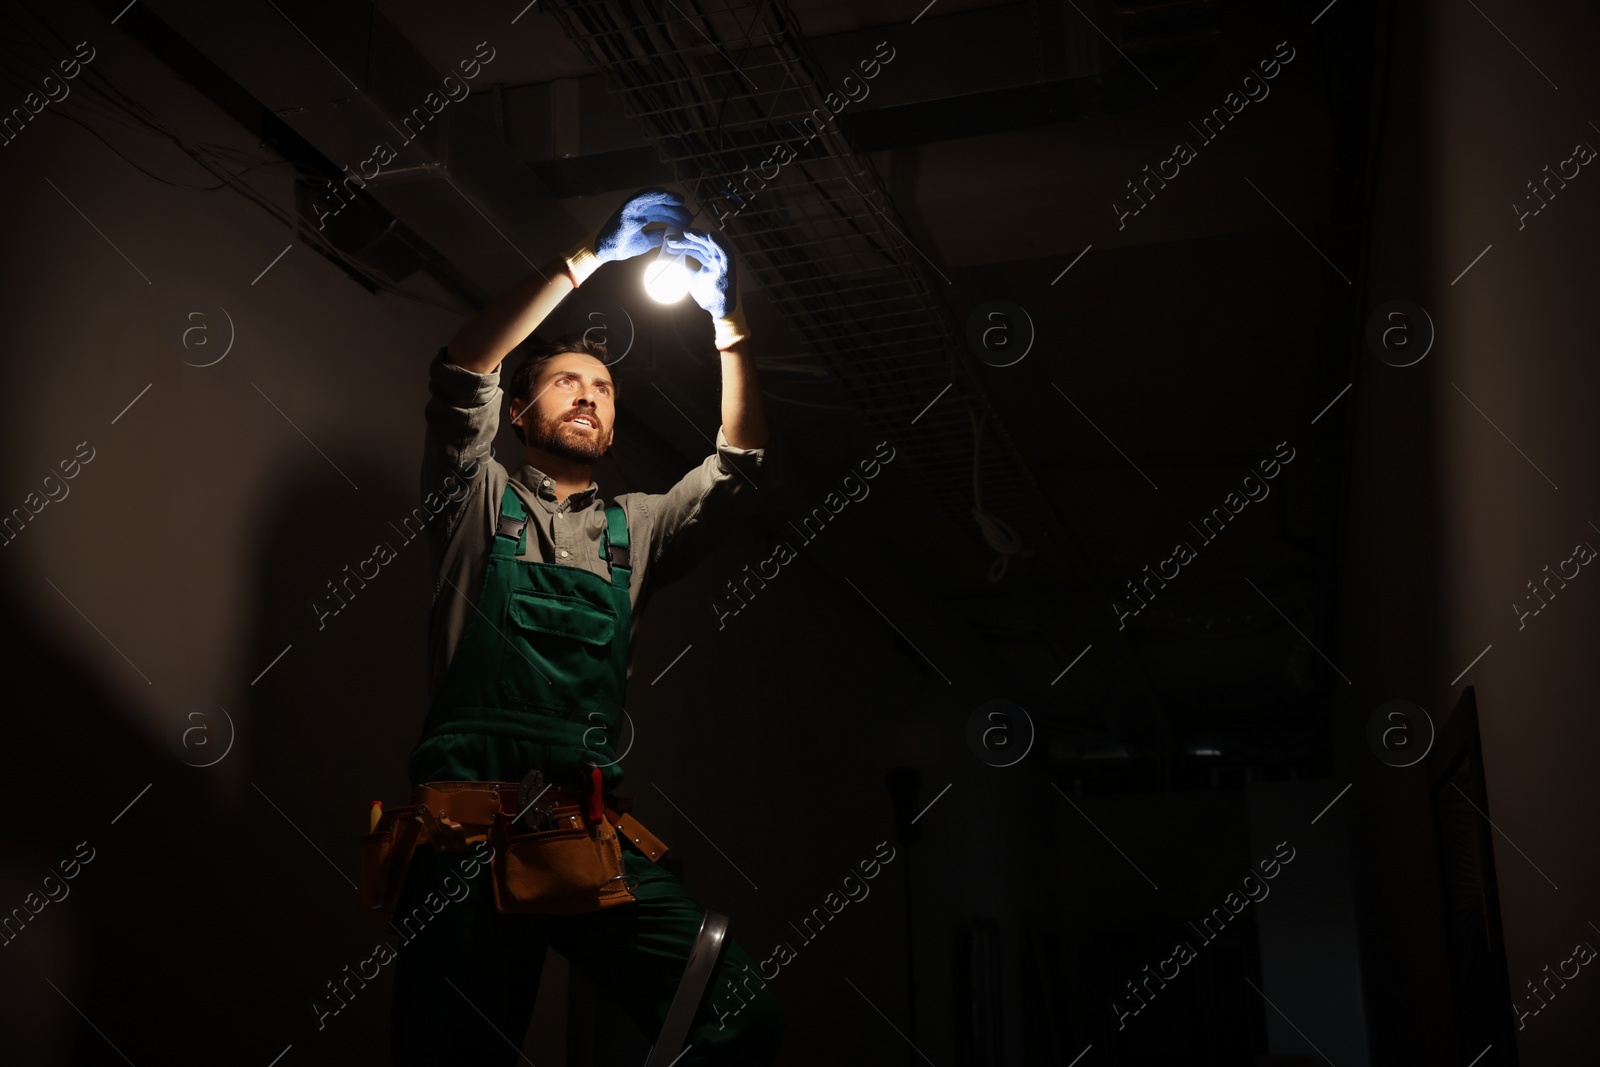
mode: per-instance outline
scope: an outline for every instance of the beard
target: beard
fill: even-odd
[[[592,432],[576,427],[570,427],[562,420],[537,417],[537,431],[533,436],[532,444],[552,454],[583,463],[592,463],[602,458],[606,450],[602,436],[603,430],[597,426]]]

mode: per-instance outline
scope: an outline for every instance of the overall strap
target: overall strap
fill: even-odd
[[[628,670],[632,612],[631,581],[632,575],[629,540],[625,508],[612,504],[606,508],[607,524],[602,535],[601,557],[609,562],[612,579],[610,589],[615,610],[616,628],[610,651],[613,670],[621,683],[619,694],[624,688]]]
[[[626,595],[631,578],[629,539],[625,510],[616,504],[606,507],[607,529],[600,548],[600,556],[611,564],[612,584]]]
[[[525,551],[526,543],[525,527],[528,520],[521,500],[508,482],[504,488],[494,541],[490,551],[493,556],[507,558],[519,556]]]

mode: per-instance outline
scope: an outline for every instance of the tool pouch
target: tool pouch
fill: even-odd
[[[529,833],[500,812],[491,826],[487,837],[494,851],[491,861],[493,891],[497,910],[508,913],[577,915],[632,902],[637,881],[624,867],[621,842],[608,818],[586,826],[578,804],[556,805],[551,813],[554,828]]]
[[[383,909],[385,922],[392,920],[422,827],[415,805],[404,805],[385,810],[374,832],[362,836],[360,840],[361,879],[357,894],[359,907],[371,910]]]
[[[462,852],[484,840],[492,850],[489,861],[494,904],[500,912],[536,914],[578,914],[633,902],[637,879],[627,873],[623,859],[623,834],[649,860],[658,862],[668,847],[627,813],[632,801],[619,797],[604,806],[604,817],[594,824],[586,823],[580,803],[569,801],[552,803],[544,828],[530,833],[521,823],[511,822],[517,794],[515,783],[435,782],[416,787],[411,804],[385,809],[374,831],[360,837],[361,881],[357,894],[360,908],[383,911],[386,923],[393,919],[415,850],[423,845],[441,852]]]

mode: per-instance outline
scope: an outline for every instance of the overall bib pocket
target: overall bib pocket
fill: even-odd
[[[506,644],[501,669],[501,695],[508,703],[567,709],[575,693],[585,692],[585,682],[608,669],[613,654],[610,646],[618,623],[609,604],[585,597],[549,592],[515,592],[508,598],[505,623]]]

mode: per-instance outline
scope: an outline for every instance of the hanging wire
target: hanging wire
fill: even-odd
[[[990,583],[999,583],[1006,573],[1011,556],[1021,553],[1023,542],[1012,527],[1002,519],[985,511],[982,500],[982,482],[980,457],[982,428],[990,413],[986,409],[980,416],[974,417],[971,408],[967,407],[968,418],[972,425],[973,441],[972,473],[974,505],[970,513],[979,528],[986,543],[998,553],[987,572]]]
[[[63,118],[85,129],[136,170],[154,180],[170,186],[210,193],[229,188],[253,203],[328,258],[334,259],[374,288],[408,300],[454,313],[463,310],[459,304],[447,304],[403,288],[368,268],[336,246],[319,231],[298,225],[298,218],[239,176],[253,169],[270,168],[287,171],[310,182],[329,175],[286,159],[261,159],[232,148],[189,139],[166,124],[146,106],[99,69],[83,63],[75,93],[50,106]],[[213,185],[199,185],[165,178],[145,168],[110,141],[90,123],[65,110],[77,99],[77,107],[128,129],[168,141],[218,181]],[[0,7],[0,14],[18,26],[34,46],[47,55],[52,49],[34,36],[33,29],[14,17],[12,12]],[[72,49],[53,24],[24,2],[24,6],[63,49]],[[108,106],[110,111],[85,106],[78,94]],[[227,164],[247,163],[238,174],[229,170]]]

